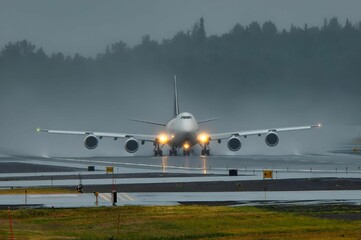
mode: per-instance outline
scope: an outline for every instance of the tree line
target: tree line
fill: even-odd
[[[204,19],[202,17],[190,30],[177,32],[172,38],[159,41],[152,40],[149,34],[143,37],[141,43],[132,47],[121,41],[113,43],[95,57],[85,57],[78,54],[67,56],[60,52],[47,54],[41,48],[26,40],[11,42],[2,47],[0,54],[0,83],[6,81],[36,81],[40,82],[53,81],[75,81],[83,83],[87,81],[110,81],[115,78],[124,81],[130,77],[152,74],[171,75],[175,73],[200,86],[206,81],[211,81],[238,87],[271,89],[276,87],[295,86],[302,89],[331,90],[339,90],[341,86],[356,94],[361,88],[361,23],[352,23],[348,20],[341,24],[337,18],[326,19],[322,27],[308,26],[301,27],[291,26],[290,30],[280,29],[272,22],[268,21],[263,23],[253,22],[247,25],[236,24],[229,32],[219,35],[207,35]]]

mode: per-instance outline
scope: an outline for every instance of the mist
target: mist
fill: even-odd
[[[280,133],[280,144],[272,149],[265,144],[264,136],[242,139],[242,149],[235,153],[228,151],[225,141],[211,144],[212,154],[305,154],[325,153],[359,135],[351,126],[360,125],[361,110],[359,106],[361,85],[360,77],[361,50],[360,46],[361,34],[360,24],[347,21],[342,23],[336,18],[326,19],[324,26],[311,26],[293,27],[289,30],[280,29],[271,21],[243,24],[235,23],[228,31],[215,35],[207,33],[207,19],[200,18],[188,29],[178,30],[171,36],[158,41],[145,34],[139,43],[131,47],[120,39],[108,45],[104,43],[104,50],[93,57],[85,57],[79,54],[67,56],[61,52],[49,52],[27,40],[14,41],[4,45],[0,53],[0,104],[1,122],[0,155],[56,156],[114,156],[129,155],[124,149],[124,140],[102,139],[97,149],[90,151],[83,146],[83,136],[67,136],[40,134],[35,132],[34,128],[153,134],[158,134],[161,128],[129,121],[129,117],[167,123],[172,118],[173,102],[173,74],[177,74],[180,110],[190,112],[199,120],[214,117],[224,117],[216,122],[202,124],[201,129],[213,133],[282,127],[300,126],[319,123],[323,124],[323,128],[301,132]],[[147,143],[134,155],[152,155],[153,145]]]

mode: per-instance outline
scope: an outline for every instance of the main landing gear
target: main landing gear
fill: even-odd
[[[201,151],[201,155],[205,156],[205,155],[209,156],[210,154],[210,150],[208,149],[202,149]]]
[[[154,156],[163,156],[163,153],[161,149],[164,145],[160,146],[159,142],[157,141],[158,142],[154,142]]]
[[[201,153],[202,156],[206,156],[205,155],[209,156],[210,154],[210,152],[209,143],[205,143],[204,145],[200,144],[202,148]]]

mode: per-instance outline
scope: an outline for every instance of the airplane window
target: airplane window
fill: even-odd
[[[191,119],[193,117],[189,116],[181,116],[181,119]]]

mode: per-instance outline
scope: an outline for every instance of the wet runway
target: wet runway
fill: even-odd
[[[319,204],[361,204],[361,191],[292,191],[286,192],[283,191],[279,192],[241,192],[193,193],[186,192],[174,193],[175,192],[167,193],[118,193],[116,206],[132,205],[157,206],[174,205],[187,205],[191,204],[204,205],[226,205],[230,206],[245,205],[253,206],[262,205]],[[10,202],[13,205],[42,205],[45,207],[84,207],[109,206],[113,205],[111,193],[99,193],[97,203],[94,194],[39,194],[15,195],[1,195],[1,205],[5,205]]]
[[[50,158],[46,157],[32,158],[23,157],[5,158],[0,158],[0,164],[6,162],[18,162],[52,166],[77,168],[86,170],[88,165],[94,165],[97,170],[104,170],[104,166],[114,166],[119,173],[140,172],[173,172],[200,173],[204,174],[211,173],[217,174],[226,172],[230,169],[237,169],[244,172],[251,171],[261,171],[264,169],[269,169],[282,172],[305,172],[309,171],[322,172],[360,172],[361,164],[361,156],[340,154],[333,154],[329,155],[268,155],[236,156],[210,156],[206,157],[198,156],[182,157],[184,156],[171,157],[167,156],[161,157],[125,157],[81,158]],[[28,172],[34,172],[33,169]]]
[[[245,156],[212,156],[206,157],[194,156],[186,157],[182,156],[172,157],[115,157],[93,158],[5,157],[0,158],[0,188],[13,188],[66,186],[75,189],[77,185],[91,186],[95,189],[99,186],[110,190],[101,192],[105,198],[114,184],[120,186],[159,184],[206,183],[212,184],[217,182],[232,184],[236,181],[263,181],[263,169],[273,170],[273,180],[327,178],[343,178],[359,180],[361,176],[361,156],[340,154],[332,154],[330,155],[299,155],[265,156],[261,155]],[[309,191],[304,195],[305,191],[297,192],[288,190],[281,193],[277,191],[267,192],[268,198],[264,198],[264,191],[242,192],[213,192],[206,191],[202,192],[164,193],[160,194],[125,192],[119,194],[127,194],[138,201],[123,201],[123,204],[147,205],[178,204],[182,202],[196,202],[205,199],[205,193],[210,201],[220,202],[224,201],[243,204],[268,201],[333,201],[338,200],[351,201],[359,204],[361,197],[361,185],[359,190],[353,190],[351,195],[343,191],[329,191],[320,195],[320,191]],[[79,202],[88,203],[83,206],[89,206],[94,203],[92,194],[73,194],[75,195],[47,196],[29,196],[29,201],[33,198],[37,204],[44,204],[48,206],[82,206]],[[10,196],[1,195],[0,205],[14,203]],[[229,169],[238,169],[238,176],[228,176]],[[108,166],[112,166],[115,174],[106,174],[104,169]],[[94,166],[95,171],[88,171],[88,166]],[[14,198],[21,198],[21,195]]]

